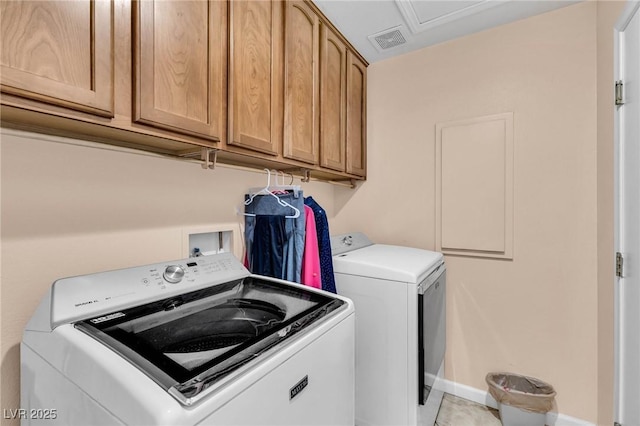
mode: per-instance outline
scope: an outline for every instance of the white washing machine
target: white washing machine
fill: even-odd
[[[433,425],[444,393],[433,386],[444,372],[446,270],[442,253],[399,246],[374,244],[362,233],[351,233],[332,237],[331,242],[337,293],[353,300],[356,311],[356,425]]]
[[[21,346],[21,409],[18,415],[24,424],[99,425],[354,425],[354,305],[348,299],[285,281],[252,275],[229,253],[220,254],[63,279],[55,282],[26,327]]]

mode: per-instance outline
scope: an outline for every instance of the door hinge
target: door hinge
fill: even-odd
[[[623,257],[621,253],[620,252],[616,252],[616,259],[615,272],[617,277],[623,277]]]
[[[619,80],[615,82],[615,105],[619,106],[624,105],[623,92],[623,80]]]

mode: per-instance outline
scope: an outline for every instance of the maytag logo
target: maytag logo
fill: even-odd
[[[308,384],[308,375],[307,375],[293,387],[290,390],[290,400],[291,400],[297,396]]]

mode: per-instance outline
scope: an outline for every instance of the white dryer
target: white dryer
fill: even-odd
[[[348,299],[289,282],[252,275],[230,253],[226,253],[63,279],[55,282],[26,327],[21,346],[21,424],[100,425],[330,425],[352,425],[354,417],[354,322],[353,305]]]
[[[363,233],[351,233],[332,237],[331,242],[337,293],[354,301],[356,313],[356,425],[434,425],[443,393],[434,387],[437,378],[442,376],[444,371],[446,270],[442,254],[421,249],[372,243]]]

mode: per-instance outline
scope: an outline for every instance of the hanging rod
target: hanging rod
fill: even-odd
[[[311,169],[301,168],[300,171],[302,173],[301,182],[308,182],[311,180],[329,183],[335,185],[348,187],[352,189],[356,188],[356,184],[357,180],[353,178],[342,180],[324,180],[310,177]]]
[[[35,139],[62,144],[122,153],[183,162],[185,161],[200,164],[203,169],[207,169],[224,168],[256,173],[264,173],[262,170],[252,167],[221,163],[217,163],[217,157],[218,149],[203,147],[198,154],[198,150],[187,154],[178,155],[167,153],[147,151],[136,147],[131,147],[111,144],[83,139],[77,139],[68,137],[37,133],[25,130],[16,130],[6,127],[1,129],[3,134],[9,134],[24,138],[26,133],[29,139]],[[315,181],[353,188],[356,188],[357,179],[341,180],[328,180],[311,177],[310,174],[311,170],[307,169],[306,173],[302,173],[303,182]],[[295,170],[282,170],[286,173],[295,172]]]
[[[352,189],[356,188],[357,184],[357,180],[352,178],[347,180],[341,181],[333,180],[323,181],[335,185],[340,186],[344,186]]]

